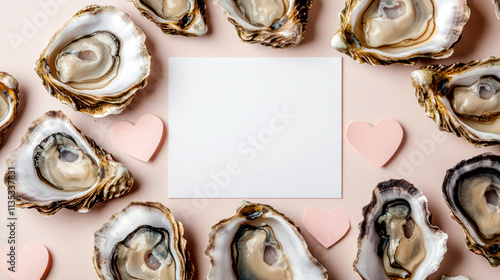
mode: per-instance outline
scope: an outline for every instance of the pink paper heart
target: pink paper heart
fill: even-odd
[[[340,208],[335,209],[327,213],[318,207],[311,207],[305,210],[303,218],[303,222],[306,228],[315,239],[327,249],[336,243],[347,233],[350,228],[350,224],[349,215],[346,209]]]
[[[19,250],[15,256],[15,262],[14,271],[9,270],[11,257],[6,254],[10,254],[10,245],[0,249],[0,267],[12,280],[37,280],[44,279],[49,268],[50,264],[50,256],[49,252],[45,246],[38,242],[31,242],[24,247],[23,249]]]
[[[365,122],[357,121],[350,124],[347,129],[346,136],[347,139],[354,148],[364,157],[378,167],[384,166],[392,157],[395,154],[401,143],[403,138],[403,129],[397,121],[392,119],[385,119],[373,126]]]
[[[161,119],[156,116],[150,114],[146,114],[141,116],[135,125],[127,121],[118,122],[113,128],[111,132],[111,137],[114,144],[123,151],[134,158],[147,162],[151,159],[161,142],[164,130],[164,125]]]

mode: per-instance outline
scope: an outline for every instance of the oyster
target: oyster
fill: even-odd
[[[35,65],[35,70],[42,80],[45,87],[50,94],[79,111],[97,117],[103,117],[109,114],[117,114],[123,111],[127,105],[131,103],[136,91],[144,87],[150,71],[150,57],[145,45],[145,36],[141,29],[134,24],[128,15],[111,6],[102,6],[92,5],[81,10],[66,23],[52,38]]]
[[[459,276],[452,277],[442,276],[441,280],[469,280],[469,278],[465,276],[461,275]]]
[[[453,46],[459,41],[463,28],[469,19],[470,11],[465,0],[347,0],[345,9],[340,14],[341,23],[337,32],[332,40],[332,46],[340,52],[347,54],[360,63],[368,63],[374,65],[387,65],[393,63],[412,65],[421,57],[432,58],[447,58],[453,53]]]
[[[436,122],[440,130],[453,133],[463,138],[473,146],[484,146],[500,144],[500,79],[498,74],[500,70],[500,57],[490,57],[481,61],[473,61],[467,64],[457,63],[450,66],[438,65],[431,65],[412,72],[411,77],[419,104],[423,107],[427,115]]]
[[[209,243],[205,249],[205,255],[210,259],[211,269],[208,276],[208,280],[233,280],[262,279],[277,280],[306,279],[311,280],[328,278],[326,270],[310,253],[305,242],[298,229],[291,220],[268,205],[262,204],[254,204],[244,201],[238,206],[237,213],[231,218],[222,220],[217,224],[213,226],[209,238]]]
[[[430,224],[431,215],[428,210],[426,197],[410,183],[404,180],[389,180],[378,184],[374,190],[371,202],[363,208],[363,220],[360,224],[360,234],[358,240],[358,252],[354,264],[354,268],[364,280],[397,279],[407,279],[418,280],[425,279],[437,270],[442,259],[447,249],[446,244],[448,236],[438,228]]]
[[[169,209],[159,203],[133,201],[120,212],[112,216],[108,222],[104,224],[100,230],[95,232],[94,266],[100,278],[106,280],[121,279],[125,280],[140,279],[154,279],[189,280],[193,278],[194,267],[189,258],[189,253],[186,248],[186,241],[183,237],[183,227],[181,223],[176,221]]]
[[[203,0],[132,0],[136,8],[140,11],[142,15],[146,17],[160,27],[164,33],[176,35],[193,36],[200,36],[206,34],[207,30],[205,11],[206,7]]]
[[[133,177],[124,165],[114,160],[111,154],[98,147],[94,141],[81,133],[61,111],[49,111],[33,122],[26,135],[21,139],[22,143],[17,149],[11,152],[6,161],[8,169],[3,180],[8,188],[15,185],[15,192],[14,197],[17,207],[26,208],[35,208],[42,214],[47,216],[52,215],[64,207],[79,212],[87,212],[96,204],[127,193],[132,187]]]
[[[4,72],[0,72],[0,91],[3,93],[0,98],[0,144],[1,142],[1,136],[10,126],[14,120],[17,112],[17,108],[19,103],[19,94],[18,83],[16,79],[7,73]]]
[[[301,42],[305,35],[305,30],[308,19],[308,12],[312,4],[312,0],[269,0],[265,1],[241,0],[215,0],[215,3],[219,5],[226,15],[228,19],[235,27],[239,37],[244,42],[253,43],[257,43],[275,48],[286,48],[296,46]]]
[[[492,266],[500,266],[500,156],[486,153],[467,160],[463,160],[454,167],[448,170],[442,186],[443,195],[446,202],[451,211],[452,216],[463,228],[466,237],[465,241],[468,248],[475,253],[482,255],[487,258]]]

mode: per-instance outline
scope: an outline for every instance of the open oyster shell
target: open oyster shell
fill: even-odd
[[[100,278],[106,280],[121,279],[125,280],[140,279],[148,279],[189,280],[193,278],[194,267],[190,260],[186,245],[186,241],[183,236],[184,232],[182,224],[175,220],[169,209],[159,203],[133,201],[119,213],[111,216],[109,221],[102,226],[95,234],[94,266]]]
[[[256,279],[311,280],[328,278],[327,272],[319,262],[311,255],[305,242],[294,222],[268,205],[262,204],[254,204],[244,201],[238,207],[237,212],[232,218],[222,220],[213,226],[209,238],[209,243],[205,249],[205,255],[210,259],[211,269],[208,276],[208,280],[233,280]]]
[[[500,57],[490,57],[486,59],[473,61],[467,64],[457,63],[449,66],[441,65],[431,65],[412,72],[411,77],[418,102],[424,109],[427,115],[435,121],[440,130],[449,132],[463,138],[473,146],[484,146],[500,144],[500,78],[498,74],[500,70]]]
[[[0,101],[0,145],[1,143],[1,136],[10,126],[14,120],[16,115],[19,102],[19,86],[17,81],[14,77],[9,74],[4,72],[0,72],[0,91],[4,94],[1,94]]]
[[[127,193],[131,189],[133,182],[133,177],[124,165],[114,160],[111,154],[98,147],[94,141],[81,133],[61,111],[49,111],[33,122],[27,133],[21,140],[21,145],[15,150],[10,153],[6,161],[7,169],[5,174],[4,181],[8,188],[15,186],[14,198],[17,207],[26,208],[35,208],[42,214],[48,216],[53,215],[63,207],[79,212],[87,212],[96,204]]]
[[[385,65],[396,63],[414,65],[419,57],[432,58],[447,58],[453,53],[453,46],[459,41],[463,28],[469,19],[470,11],[465,0],[346,0],[346,5],[340,16],[341,22],[338,30],[332,40],[332,46],[339,51],[350,56],[359,63],[368,63],[374,65]]]
[[[123,111],[132,100],[137,90],[144,87],[150,72],[150,57],[145,45],[145,36],[141,29],[134,24],[128,15],[111,6],[104,6],[92,5],[80,10],[62,27],[54,35],[36,63],[35,70],[42,80],[45,87],[50,94],[79,111],[97,117],[103,117],[110,114],[117,114]]]
[[[176,35],[191,36],[203,36],[208,30],[205,17],[205,11],[206,7],[203,0],[176,0],[172,1],[162,0],[132,0],[136,8],[140,11],[142,15],[146,17],[160,27],[164,33]]]
[[[363,221],[359,224],[360,231],[358,242],[358,253],[353,267],[364,280],[399,279],[421,280],[426,278],[437,270],[446,251],[447,234],[431,224],[431,215],[428,210],[427,199],[416,187],[404,180],[389,180],[378,184],[374,190],[371,202],[363,208]]]
[[[486,153],[467,160],[463,160],[454,167],[448,170],[442,186],[443,196],[447,204],[451,211],[452,218],[458,222],[463,228],[466,237],[465,241],[468,248],[473,252],[487,258],[492,266],[500,266],[500,156]]]
[[[308,19],[308,12],[312,4],[312,0],[279,0],[263,1],[241,0],[215,0],[215,3],[219,5],[226,15],[228,19],[235,27],[239,37],[244,42],[253,43],[257,43],[275,48],[286,48],[296,46],[301,42],[305,35],[305,30]]]

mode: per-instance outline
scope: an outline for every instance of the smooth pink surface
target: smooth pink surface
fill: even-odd
[[[164,125],[161,119],[154,115],[150,114],[145,114],[139,118],[135,125],[129,122],[123,121],[116,123],[111,131],[111,138],[114,144],[124,152],[137,159],[148,162],[160,145],[164,131]]]
[[[10,265],[8,262],[11,259],[6,256],[10,253],[10,246],[3,247],[0,251],[0,267],[12,280],[36,280],[45,279],[44,275],[50,264],[50,257],[49,252],[45,246],[38,242],[31,242],[17,252],[17,263],[15,267],[15,271],[13,272],[8,269]]]
[[[438,131],[434,122],[426,116],[417,102],[410,80],[410,72],[430,63],[466,62],[492,55],[500,56],[500,22],[495,16],[493,4],[488,0],[469,0],[471,18],[460,41],[451,57],[443,60],[424,60],[412,67],[396,65],[377,67],[358,63],[331,48],[330,42],[339,25],[338,13],[346,6],[344,0],[313,0],[306,37],[297,48],[278,50],[240,42],[233,27],[227,20],[223,12],[210,0],[206,1],[210,33],[200,38],[188,38],[166,35],[155,25],[140,15],[131,2],[120,0],[93,1],[89,0],[46,0],[42,1],[2,1],[0,33],[0,70],[9,72],[19,80],[21,101],[18,116],[4,137],[0,151],[0,171],[5,170],[5,159],[10,151],[18,147],[31,122],[49,109],[63,110],[81,130],[128,167],[134,175],[135,185],[130,194],[95,206],[90,212],[83,214],[64,209],[51,217],[44,217],[34,210],[18,209],[17,244],[24,244],[36,239],[51,249],[52,267],[47,279],[52,280],[98,280],[92,264],[94,234],[111,215],[121,210],[133,200],[158,201],[169,207],[177,219],[183,223],[188,247],[196,267],[195,280],[206,279],[210,264],[203,254],[211,227],[221,219],[233,216],[239,199],[215,199],[211,200],[171,199],[167,198],[167,167],[168,150],[165,145],[151,162],[145,163],[128,156],[111,142],[110,131],[117,121],[134,121],[146,113],[155,114],[168,124],[167,104],[168,100],[168,57],[282,57],[299,56],[342,57],[344,74],[343,115],[344,132],[351,122],[361,120],[373,123],[386,118],[397,119],[405,129],[405,140],[396,156],[383,168],[378,168],[364,158],[346,142],[343,146],[343,199],[261,199],[256,202],[268,203],[294,220],[299,227],[304,227],[302,217],[306,208],[315,206],[325,209],[346,208],[350,214],[352,229],[333,247],[326,249],[303,228],[302,232],[311,252],[328,271],[331,279],[345,280],[360,279],[352,266],[357,250],[358,225],[362,218],[362,208],[370,201],[373,188],[381,181],[392,178],[404,178],[411,182],[427,196],[434,223],[449,235],[448,250],[438,270],[428,279],[437,280],[443,275],[455,276],[463,274],[474,280],[497,279],[500,269],[491,267],[486,259],[466,250],[462,228],[450,216],[448,208],[442,199],[441,188],[446,170],[462,160],[486,152],[500,153],[500,147],[474,148],[461,139],[450,134]],[[152,56],[152,72],[146,88],[138,92],[133,102],[122,114],[97,120],[73,110],[48,94],[33,69],[34,64],[54,32],[78,10],[85,5],[96,3],[111,4],[128,13],[147,35],[147,44]],[[0,188],[0,223],[6,224],[7,207],[6,188]],[[0,247],[7,245],[6,230],[0,230]],[[49,15],[39,3],[52,3]],[[16,49],[10,38],[17,35],[19,42]],[[241,86],[256,86],[257,82],[249,78],[249,83]],[[274,186],[285,191],[287,186]],[[32,30],[28,30],[29,23],[33,24]],[[302,77],[299,72],[293,79]],[[199,160],[211,160],[200,156]],[[329,125],[328,119],[323,125]]]
[[[347,233],[350,228],[349,212],[343,208],[334,209],[327,213],[318,207],[311,207],[306,209],[304,213],[303,220],[304,226],[315,239],[327,249],[339,241]]]
[[[350,144],[363,156],[378,167],[384,166],[392,157],[395,154],[403,139],[403,130],[400,124],[396,120],[390,119],[385,119],[373,126],[366,122],[358,121],[351,123],[348,127],[346,133],[346,137]]]

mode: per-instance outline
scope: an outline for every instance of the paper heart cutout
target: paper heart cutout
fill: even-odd
[[[353,122],[347,127],[346,137],[352,146],[364,157],[378,167],[382,167],[393,157],[400,145],[403,139],[403,129],[398,121],[391,119],[385,119],[373,126],[366,122],[360,121]]]
[[[12,280],[37,280],[44,279],[50,267],[50,256],[49,252],[45,246],[38,242],[31,242],[22,249],[17,251],[15,258],[15,272],[8,270],[11,265],[7,262],[10,261],[10,256],[6,255],[10,253],[10,245],[0,249],[0,267]]]
[[[161,142],[164,131],[164,125],[161,119],[154,115],[150,114],[145,114],[139,118],[135,125],[129,122],[123,121],[115,124],[111,132],[111,137],[114,144],[123,151],[129,155],[144,162],[148,162],[155,153]]]
[[[306,228],[315,239],[327,249],[339,241],[347,233],[350,228],[350,222],[349,215],[346,209],[340,208],[335,209],[327,213],[318,207],[311,207],[306,209],[303,216],[303,222]]]

